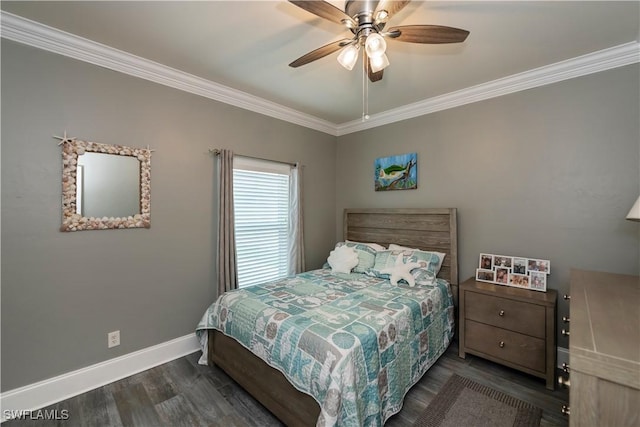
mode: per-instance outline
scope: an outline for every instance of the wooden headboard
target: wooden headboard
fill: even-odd
[[[443,264],[438,276],[448,281],[454,287],[454,296],[457,296],[458,274],[457,235],[456,208],[432,209],[345,209],[343,223],[343,235],[345,240],[364,242],[372,242],[387,246],[392,243],[413,248],[418,248],[424,250],[442,252],[446,254]]]

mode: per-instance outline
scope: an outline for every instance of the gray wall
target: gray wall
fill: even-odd
[[[325,134],[183,92],[8,41],[2,39],[2,139],[1,326],[2,392],[192,333],[204,311],[214,298],[214,159],[207,153],[209,148],[230,148],[240,154],[287,161],[300,161],[304,166],[306,255],[308,268],[320,267],[335,242],[335,168],[336,138]],[[92,141],[152,148],[151,229],[68,232],[58,232],[61,222],[61,151],[51,135],[61,135],[66,128],[69,135]],[[107,350],[107,331],[121,330],[121,346]]]
[[[337,138],[297,126],[121,74],[2,40],[2,307],[2,392],[189,334],[214,296],[214,162],[208,148],[231,148],[240,154],[304,163],[307,267],[320,267],[336,240],[342,239],[342,209],[349,207],[458,207],[460,278],[473,276],[479,252],[537,257],[552,260],[550,287],[566,293],[570,267],[638,274],[640,226],[622,219],[640,193],[639,66],[630,66],[449,110]],[[152,228],[145,229],[59,233],[61,216],[61,152],[52,136],[66,130],[73,136],[100,142],[152,147]],[[418,151],[418,190],[374,193],[373,189],[373,162],[376,157]],[[122,346],[106,349],[106,332],[121,329]],[[566,303],[560,302],[559,317],[567,312]]]
[[[550,259],[552,268],[548,287],[567,294],[570,267],[633,274],[639,273],[640,224],[623,219],[640,194],[639,65],[633,65],[444,111],[340,137],[338,141],[336,189],[336,239],[342,236],[342,212],[344,208],[385,207],[454,207],[458,209],[458,231],[460,280],[474,276],[480,252]],[[373,164],[376,157],[418,152],[418,189],[375,193],[373,181]],[[558,317],[568,314],[567,303],[560,301]],[[568,348],[568,341],[561,337],[558,345]]]

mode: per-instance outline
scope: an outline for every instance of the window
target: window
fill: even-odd
[[[290,165],[241,157],[235,157],[233,174],[234,198],[235,232],[237,259],[238,287],[245,287],[284,277],[288,274],[289,219],[289,197]]]

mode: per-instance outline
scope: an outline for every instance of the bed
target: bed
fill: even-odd
[[[411,287],[402,282],[394,287],[385,276],[357,271],[348,274],[334,273],[327,267],[280,281],[224,294],[208,309],[197,329],[207,363],[219,366],[286,425],[382,425],[392,415],[400,410],[405,394],[447,348],[454,334],[454,304],[458,300],[456,209],[346,209],[344,213],[344,241],[378,243],[386,248],[391,244],[445,254],[436,277]]]

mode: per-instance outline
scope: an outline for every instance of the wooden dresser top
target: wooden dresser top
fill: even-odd
[[[640,277],[575,269],[571,271],[570,336],[571,369],[585,370],[600,377],[640,388]]]
[[[546,292],[542,292],[519,288],[499,285],[491,283],[476,281],[473,277],[460,284],[460,290],[470,290],[488,295],[499,297],[503,297],[530,303],[534,303],[551,307],[555,306],[557,298],[557,291],[549,288]]]

